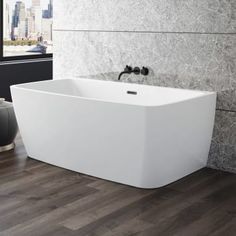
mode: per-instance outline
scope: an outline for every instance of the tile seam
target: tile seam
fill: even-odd
[[[58,32],[83,32],[100,33],[128,33],[153,34],[194,34],[199,35],[197,34],[206,35],[235,35],[236,37],[236,31],[235,33],[231,32],[225,33],[227,32],[195,32],[173,31],[174,32],[168,31],[131,31],[113,30],[87,30],[77,29],[79,30],[73,29],[53,29],[53,31]]]
[[[234,110],[220,109],[216,109],[216,111],[226,112],[235,113],[236,113],[236,111]]]

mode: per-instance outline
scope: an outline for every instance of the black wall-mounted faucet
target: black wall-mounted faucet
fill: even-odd
[[[141,74],[140,73],[145,76],[147,76],[149,73],[149,69],[145,67],[144,66],[141,70],[139,67],[135,67],[133,68],[130,66],[126,65],[126,68],[125,66],[124,71],[122,71],[119,75],[118,80],[120,80],[123,74],[129,74],[133,73],[137,75]]]

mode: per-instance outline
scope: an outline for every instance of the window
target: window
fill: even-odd
[[[1,21],[0,30],[1,34],[0,53],[1,60],[42,58],[52,56],[52,49],[53,45],[52,36],[53,10],[53,4],[52,0],[1,0]]]

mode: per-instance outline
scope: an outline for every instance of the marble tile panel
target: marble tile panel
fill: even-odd
[[[236,173],[236,112],[231,112],[217,111],[216,113],[216,117],[213,138],[209,157],[208,164],[209,167],[219,169]]]
[[[153,85],[213,91],[218,91],[218,98],[217,107],[223,109],[236,110],[236,35],[176,34],[153,34],[139,33],[95,32],[70,32],[54,31],[54,78],[75,78],[94,75],[93,77],[110,80],[116,80],[120,71],[128,64],[134,66],[148,66],[151,72],[148,77],[136,76],[124,77],[123,80],[135,83],[141,83]]]
[[[191,32],[214,33],[236,33],[236,0],[147,0],[79,0],[61,0],[54,2],[54,28],[64,30],[85,30],[120,31],[136,31],[179,32]]]

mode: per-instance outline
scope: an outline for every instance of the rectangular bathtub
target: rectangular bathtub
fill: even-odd
[[[12,97],[20,131],[29,157],[67,169],[109,180],[141,188],[157,188],[168,184],[206,166],[213,130],[216,101],[216,93],[212,92],[196,91],[105,81],[85,79],[70,80],[64,79],[31,83],[11,86]]]

